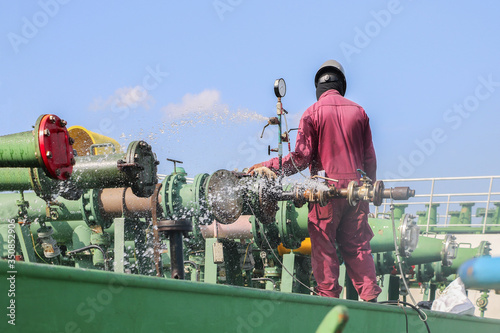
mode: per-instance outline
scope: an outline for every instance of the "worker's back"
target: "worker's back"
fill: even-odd
[[[311,163],[313,173],[323,169],[330,178],[350,180],[359,179],[359,174],[355,171],[360,168],[366,172],[374,181],[376,176],[376,161],[368,118],[362,107],[343,97],[335,90],[329,90],[322,94],[320,99],[305,112],[301,121],[301,126],[311,126],[314,130],[309,134],[317,136],[314,144],[318,146]],[[306,138],[298,138],[299,141]]]

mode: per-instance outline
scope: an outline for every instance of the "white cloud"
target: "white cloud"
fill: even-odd
[[[222,120],[222,124],[226,121],[235,122],[249,120],[253,120],[260,121],[268,119],[252,111],[245,109],[238,109],[232,112],[227,104],[221,103],[220,92],[216,90],[211,90],[207,89],[198,94],[187,94],[182,97],[182,102],[178,104],[171,103],[163,108],[162,109],[167,118],[174,119],[185,118],[194,119]]]
[[[104,110],[110,110],[123,108],[134,109],[140,107],[145,109],[149,109],[154,103],[154,99],[148,92],[148,91],[141,86],[137,86],[133,87],[126,87],[117,89],[113,95],[104,100],[100,99],[95,99],[93,103],[90,107],[90,109],[95,111]]]
[[[173,118],[178,118],[194,114],[209,113],[213,113],[225,109],[227,106],[219,104],[220,98],[220,92],[216,90],[205,90],[198,94],[187,94],[182,97],[182,102],[178,104],[171,103],[162,109],[167,116]]]

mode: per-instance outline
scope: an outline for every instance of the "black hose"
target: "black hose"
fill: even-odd
[[[102,253],[104,260],[104,270],[108,272],[107,257],[105,252],[100,246],[93,244],[86,246],[79,249],[74,250],[66,253],[69,255],[72,255],[78,253],[91,249],[97,249]]]
[[[377,303],[380,304],[384,304],[397,305],[402,304],[406,306],[410,306],[411,308],[417,312],[420,318],[424,323],[426,327],[428,333],[431,333],[430,329],[427,322],[427,315],[421,310],[417,307],[409,303],[402,301],[394,300],[391,300],[387,301],[382,301]]]

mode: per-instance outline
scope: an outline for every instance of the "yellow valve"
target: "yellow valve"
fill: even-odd
[[[117,153],[121,152],[121,147],[119,143],[115,140],[106,136],[90,131],[80,126],[73,126],[68,129],[70,137],[74,140],[73,149],[75,149],[77,153],[77,156],[96,155],[100,155],[113,153]],[[94,147],[91,153],[91,145],[104,145],[100,147]]]
[[[301,242],[301,246],[297,249],[293,249],[294,254],[295,253],[299,253],[305,255],[311,255],[311,242],[309,237],[304,239],[306,240]],[[280,256],[284,256],[283,255],[291,252],[291,250],[284,247],[281,243],[278,247],[278,252]]]

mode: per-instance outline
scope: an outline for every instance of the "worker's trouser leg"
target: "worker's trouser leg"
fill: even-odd
[[[310,207],[308,228],[311,241],[311,260],[313,273],[317,283],[317,293],[322,296],[338,298],[342,289],[338,282],[339,270],[339,261],[337,256],[335,244],[336,230],[337,225],[340,219],[333,219],[333,207],[330,203],[326,207],[321,207],[317,204],[311,204]]]
[[[376,275],[374,261],[371,252],[370,241],[373,237],[373,233],[368,223],[368,218],[369,208],[367,202],[360,202],[357,206],[353,207],[349,206],[345,207],[343,218],[337,229],[337,242],[341,253],[345,263],[347,272],[353,283],[353,284],[361,299],[366,300],[375,299],[382,289],[376,284]]]
[[[350,207],[346,201],[336,200],[323,207],[315,204],[310,206],[309,221],[308,227],[312,245],[312,262],[313,272],[318,285],[317,290],[320,295],[330,297],[339,297],[342,287],[338,284],[339,264],[335,246],[336,239],[345,262],[347,271],[361,299],[368,300],[375,298],[381,291],[376,282],[375,268],[369,242],[373,235],[367,221],[368,203],[360,203],[355,207]]]

